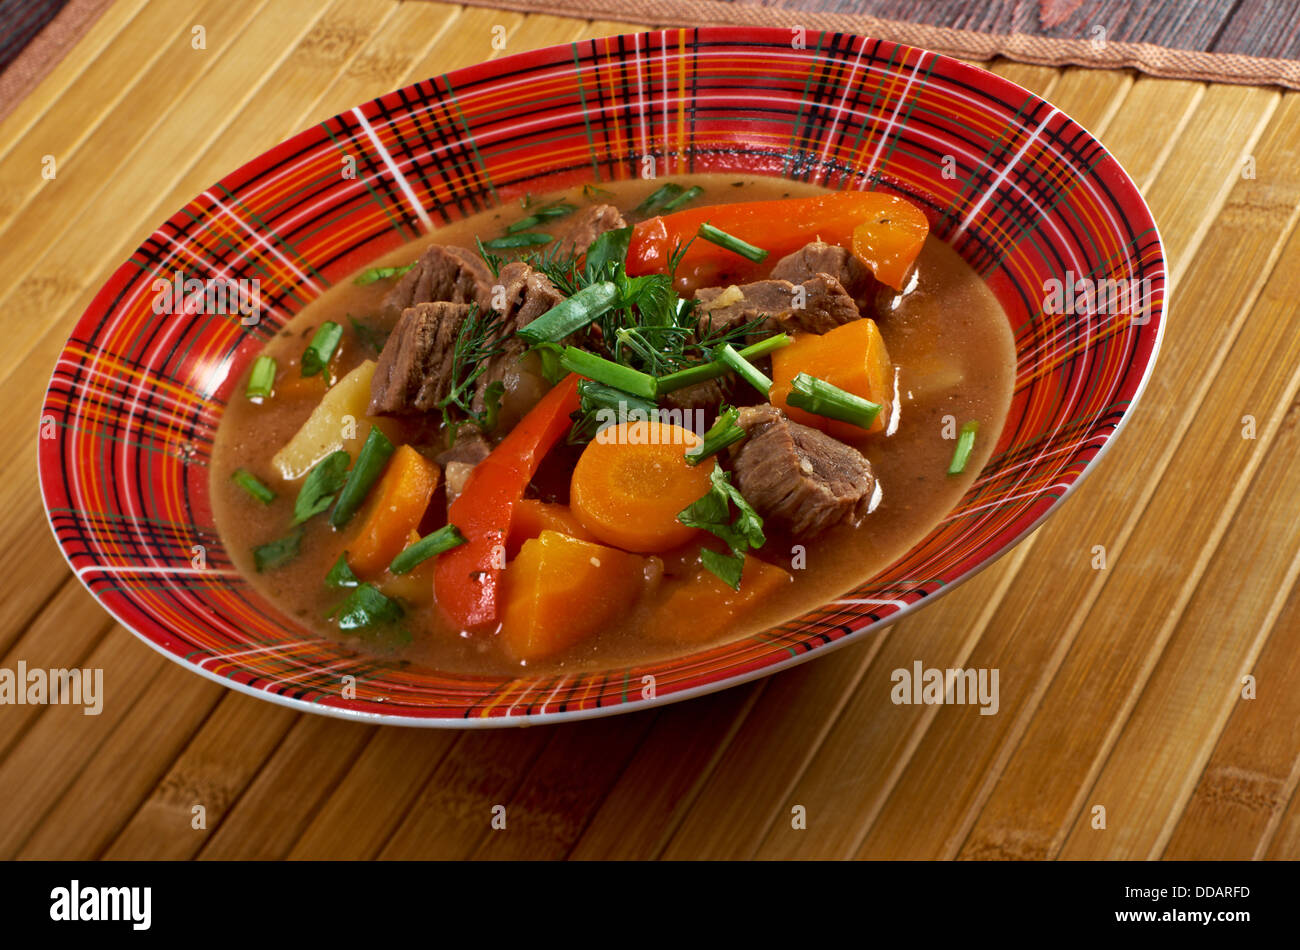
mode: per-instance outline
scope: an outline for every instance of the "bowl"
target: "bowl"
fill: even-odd
[[[56,365],[44,402],[38,452],[43,500],[57,541],[76,576],[117,620],[164,655],[234,689],[304,711],[390,724],[467,727],[553,722],[623,712],[692,697],[776,672],[865,637],[947,592],[1006,552],[1054,510],[1091,470],[1130,416],[1152,370],[1163,326],[1165,267],[1158,230],[1136,187],[1113,156],[1084,128],[1040,98],[1004,78],[924,50],[855,35],[756,28],[704,28],[615,36],[523,53],[421,81],[340,114],[272,148],[197,196],[156,230],[111,277],[82,316]],[[454,675],[360,652],[309,632],[262,597],[235,570],[214,529],[207,464],[217,426],[238,379],[266,339],[326,287],[436,225],[533,192],[641,175],[649,155],[659,176],[707,171],[779,176],[833,187],[891,189],[925,208],[933,226],[984,278],[1009,316],[1018,351],[1012,408],[990,461],[953,512],[891,567],[842,598],[757,635],[660,662],[564,676],[483,677]],[[196,279],[260,280],[261,317],[155,314],[156,285],[179,272]]]

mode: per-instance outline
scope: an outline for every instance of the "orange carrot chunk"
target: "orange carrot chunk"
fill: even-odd
[[[408,445],[401,445],[395,452],[374,493],[369,509],[354,538],[348,545],[349,561],[354,571],[363,578],[373,578],[382,574],[392,560],[406,545],[410,532],[417,529],[441,477],[439,467]]]
[[[537,538],[544,530],[552,530],[581,540],[592,541],[597,540],[584,526],[568,505],[544,502],[537,499],[522,499],[515,504],[507,546],[507,557],[514,558],[524,543],[531,538]]]
[[[676,515],[710,490],[710,465],[690,466],[684,452],[700,444],[700,437],[684,427],[642,420],[622,423],[603,429],[584,450],[575,467],[570,486],[571,507],[585,528],[599,541],[641,554],[667,550],[689,541],[697,531],[678,522]]]
[[[861,319],[842,325],[824,334],[797,334],[793,343],[772,353],[773,381],[770,396],[771,403],[786,412],[791,419],[845,440],[860,439],[865,433],[882,431],[892,407],[893,366],[876,323],[870,319]],[[869,429],[809,412],[789,405],[788,400],[794,379],[801,371],[883,407]]]
[[[504,605],[500,638],[509,653],[518,661],[529,662],[552,656],[592,636],[632,607],[645,581],[644,559],[609,547],[573,538],[555,531],[543,530],[537,538],[527,539],[504,573]]]
[[[866,221],[856,227],[852,235],[851,250],[872,272],[878,280],[897,290],[902,290],[909,270],[921,251],[929,231],[929,224],[923,212],[916,206],[901,198],[880,194],[880,205],[872,209]]]
[[[711,572],[701,568],[682,578],[665,581],[662,590],[663,595],[646,628],[648,633],[657,639],[696,643],[712,640],[740,622],[762,602],[791,583],[792,577],[788,572],[748,554],[745,559],[739,590],[734,590]]]

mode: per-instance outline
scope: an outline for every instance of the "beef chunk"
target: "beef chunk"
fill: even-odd
[[[608,231],[626,227],[627,223],[617,208],[608,204],[597,204],[578,211],[570,218],[564,231],[558,239],[558,253],[563,254],[582,254],[599,235]]]
[[[749,435],[733,458],[737,488],[760,513],[786,525],[796,537],[811,537],[839,523],[857,524],[866,513],[876,483],[869,461],[857,450],[813,428],[790,421],[783,413],[769,405],[742,409],[738,423]]]
[[[482,412],[486,404],[486,391],[493,382],[500,382],[508,387],[512,371],[516,369],[526,349],[525,342],[513,334],[542,315],[564,299],[547,277],[524,263],[516,261],[503,266],[493,284],[492,297],[488,304],[504,301],[504,310],[497,311],[502,315],[501,334],[507,334],[500,352],[489,360],[487,368],[477,380],[473,407],[476,412]],[[502,293],[497,294],[496,287],[502,288]]]
[[[491,452],[491,443],[473,426],[466,426],[459,429],[452,445],[438,454],[434,459],[441,465],[445,466],[450,463],[468,463],[471,467],[482,461]]]
[[[734,328],[760,318],[766,318],[755,333],[765,336],[778,331],[824,333],[840,325],[859,319],[861,315],[853,299],[835,278],[826,274],[818,274],[798,284],[785,280],[765,280],[738,286],[703,288],[695,292],[701,315],[701,325],[716,333]],[[796,290],[802,287],[802,308]]]
[[[434,410],[450,389],[452,355],[457,334],[470,310],[470,304],[438,301],[417,304],[404,310],[380,354],[371,386],[370,414],[391,414]]]
[[[476,252],[453,246],[432,245],[416,262],[414,267],[403,276],[382,302],[382,313],[390,320],[397,320],[406,309],[420,303],[442,301],[462,304],[476,302],[486,305],[487,293],[492,281],[491,274],[486,264]]]
[[[693,384],[667,393],[664,397],[666,408],[692,412],[696,410],[702,410],[711,417],[726,399],[726,388],[723,379],[715,379]]]
[[[873,298],[876,283],[868,268],[846,248],[819,241],[814,241],[777,262],[771,273],[771,278],[800,283],[820,275],[826,275],[835,278],[861,307]]]

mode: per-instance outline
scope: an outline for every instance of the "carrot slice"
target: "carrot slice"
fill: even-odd
[[[595,634],[632,606],[645,582],[644,559],[628,553],[545,529],[539,536],[524,542],[516,559],[511,562],[504,575],[504,605],[500,637],[507,650],[516,659],[526,663],[554,655]]]
[[[607,427],[584,450],[575,467],[570,486],[571,507],[583,525],[597,540],[631,551],[645,553],[663,551],[689,541],[697,531],[678,522],[676,514],[710,491],[710,465],[690,466],[684,452],[700,444],[701,438],[686,428],[661,422],[640,420]]]
[[[793,343],[772,353],[773,381],[769,399],[773,405],[784,410],[791,419],[845,440],[860,439],[866,431],[881,432],[892,406],[893,367],[878,326],[872,319],[861,319],[840,326],[824,334],[797,334]],[[788,405],[793,380],[802,371],[883,407],[868,430]]]
[[[583,525],[567,504],[543,502],[537,499],[522,499],[515,505],[507,547],[507,557],[514,558],[526,540],[538,537],[544,530],[552,530],[581,540],[592,541],[597,540]]]
[[[349,561],[354,571],[361,577],[375,577],[381,574],[392,560],[405,546],[410,532],[416,530],[438,484],[440,473],[439,467],[407,444],[398,447],[376,489],[366,516],[349,545]]]

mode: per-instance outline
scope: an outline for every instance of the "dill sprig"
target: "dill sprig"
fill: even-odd
[[[437,405],[443,414],[444,425],[454,433],[461,424],[453,418],[457,410],[484,432],[490,429],[499,405],[500,391],[496,395],[496,406],[491,398],[480,412],[473,409],[474,388],[478,380],[487,369],[489,360],[503,352],[508,336],[504,316],[493,310],[481,310],[476,303],[471,303],[468,313],[458,329],[453,348],[450,373],[451,386],[449,392]]]

